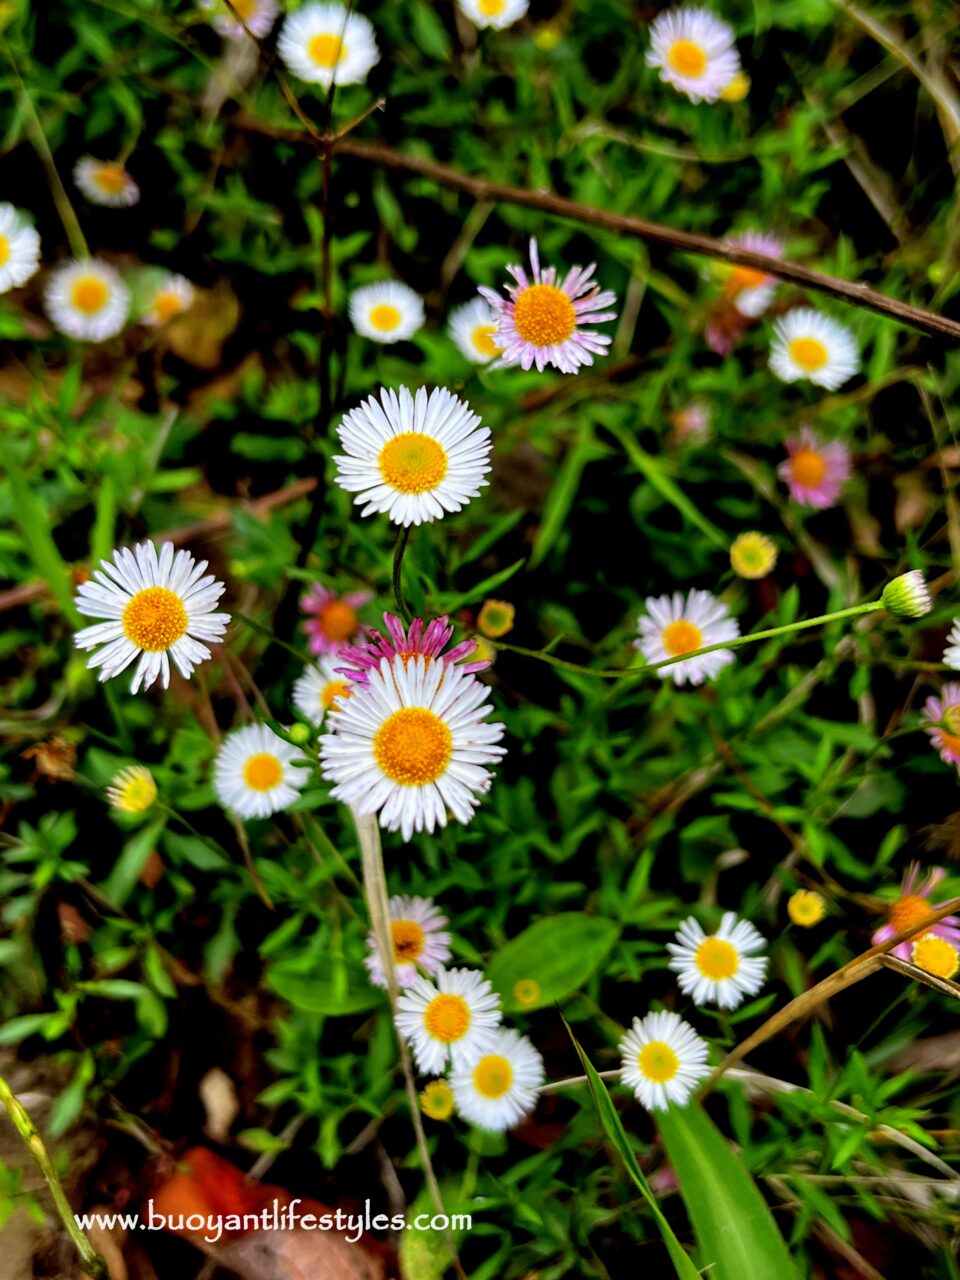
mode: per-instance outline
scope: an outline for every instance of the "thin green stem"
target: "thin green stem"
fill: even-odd
[[[397,541],[394,554],[392,575],[393,591],[398,611],[405,624],[409,625],[412,616],[403,594],[402,583],[402,570],[404,555],[411,535],[411,526],[404,526],[401,530]]]

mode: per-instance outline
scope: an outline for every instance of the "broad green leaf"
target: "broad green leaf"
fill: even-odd
[[[273,971],[268,976],[267,982],[279,996],[295,1007],[306,1012],[334,1016],[342,1016],[365,1012],[381,1003],[382,994],[373,989],[365,975],[358,972],[351,974],[352,985],[344,990],[339,984]]]
[[[116,906],[123,906],[129,897],[150,857],[166,824],[166,817],[162,816],[138,831],[128,839],[102,888],[105,897]]]
[[[782,1237],[765,1202],[747,1169],[699,1104],[691,1103],[681,1109],[675,1105],[657,1113],[655,1118],[666,1151],[678,1179],[680,1190],[699,1243],[701,1262],[715,1280],[795,1280],[797,1274]]]
[[[493,986],[501,995],[505,1012],[530,1010],[554,1003],[580,987],[602,962],[619,934],[619,927],[615,922],[583,913],[560,914],[539,920],[501,948],[488,967],[487,975]],[[519,999],[514,995],[516,983],[536,983]]]

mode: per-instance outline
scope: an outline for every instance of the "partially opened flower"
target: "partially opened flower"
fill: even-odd
[[[52,271],[45,290],[45,306],[50,319],[59,331],[75,339],[99,342],[116,335],[124,328],[130,309],[130,291],[116,270],[107,263],[97,259],[71,260]]]
[[[169,686],[171,658],[186,679],[198,664],[211,656],[206,644],[221,640],[231,615],[214,611],[225,587],[211,575],[203,576],[208,562],[197,562],[187,550],[175,553],[171,542],[163,543],[159,555],[153,543],[148,540],[134,548],[117,550],[77,590],[75,602],[80,614],[105,620],[78,632],[74,642],[81,650],[97,649],[86,665],[93,670],[99,668],[101,682],[119,674],[138,658],[130,691],[149,688],[159,677],[164,688]]]
[[[294,803],[309,777],[308,762],[295,748],[264,725],[258,724],[238,729],[224,739],[218,751],[214,765],[214,787],[219,801],[225,809],[244,818],[264,818],[288,808]]]
[[[156,327],[167,323],[188,309],[193,303],[195,292],[193,285],[183,276],[171,273],[162,278],[153,289],[149,298],[148,309],[142,318],[145,324]]]
[[[960,670],[960,619],[954,621],[948,636],[942,659],[946,665],[956,670]]]
[[[724,294],[740,314],[753,318],[761,316],[768,308],[773,300],[777,283],[776,277],[761,270],[740,265],[724,266],[720,269],[722,277]],[[747,232],[730,237],[730,245],[775,258],[782,258],[784,246],[779,238],[765,233]]]
[[[836,505],[851,474],[851,459],[849,451],[841,441],[823,442],[808,425],[800,427],[799,436],[786,439],[787,459],[778,466],[778,474],[787,484],[791,499],[798,504],[822,510]]]
[[[86,198],[95,204],[107,207],[131,207],[140,200],[139,186],[122,163],[115,161],[102,161],[86,155],[78,160],[73,171],[74,182]]]
[[[422,327],[425,319],[423,300],[413,289],[403,283],[390,281],[361,286],[351,294],[348,305],[349,317],[357,333],[378,343],[389,344],[412,338]]]
[[[201,0],[201,7],[210,14],[214,28],[225,37],[231,39],[243,39],[249,34],[262,39],[269,34],[280,10],[277,0],[231,0],[229,5],[223,0]]]
[[[33,276],[39,268],[41,248],[40,237],[34,227],[27,223],[21,212],[9,203],[0,202],[0,295],[23,284]]]
[[[530,239],[531,281],[522,265],[513,265],[506,267],[516,284],[506,286],[507,300],[484,286],[479,290],[497,314],[497,345],[502,347],[499,365],[520,365],[526,371],[534,364],[540,372],[549,364],[566,373],[576,373],[583,366],[592,365],[594,354],[605,355],[612,338],[581,326],[614,320],[617,312],[608,309],[616,303],[616,295],[610,290],[602,291],[592,278],[596,264],[583,268],[576,266],[557,284],[557,267],[541,268],[536,239]]]
[[[887,923],[874,932],[871,941],[875,945],[885,942],[914,925],[920,925],[937,907],[930,899],[946,873],[941,867],[932,868],[921,882],[921,869],[918,863],[911,863],[903,880],[900,897],[893,903],[889,911]],[[948,915],[936,923],[919,929],[917,933],[892,948],[891,955],[909,962],[913,961],[913,946],[922,933],[925,937],[933,936],[942,939],[954,947],[960,947],[960,919],[953,915]],[[960,686],[954,687],[960,696]]]
[[[835,391],[857,373],[860,367],[860,355],[852,330],[813,308],[800,307],[791,310],[775,322],[769,364],[774,373],[788,384],[803,378],[830,391]]]
[[[337,484],[356,495],[355,502],[364,504],[361,515],[385,512],[394,523],[406,527],[442,518],[445,513],[459,511],[489,483],[485,478],[490,469],[491,433],[467,404],[442,387],[429,392],[422,387],[413,396],[405,386],[398,392],[382,388],[379,401],[371,396],[345,417],[337,431],[345,454],[335,456]]]
[[[730,547],[730,560],[732,569],[739,577],[749,580],[757,580],[768,576],[776,565],[778,554],[777,546],[768,536],[756,531],[750,531],[739,535]]]
[[[325,87],[363,83],[380,58],[373,27],[367,18],[337,3],[308,3],[296,12],[287,16],[283,24],[276,50],[291,73],[306,82],[320,84]]]
[[[365,591],[353,592],[340,596],[334,591],[317,583],[301,598],[300,607],[303,612],[309,615],[302,625],[308,637],[311,652],[318,655],[339,653],[345,646],[358,641],[366,632],[366,626],[359,620],[358,611],[373,598],[372,593]]]
[[[506,751],[499,743],[505,726],[484,721],[491,711],[488,688],[458,666],[437,661],[427,665],[422,656],[406,662],[400,657],[381,660],[379,671],[370,671],[367,682],[356,685],[331,722],[332,731],[319,739],[323,775],[335,784],[332,795],[363,814],[378,813],[380,825],[390,831],[401,830],[404,840],[410,840],[414,830],[430,832],[447,824],[449,811],[459,822],[470,822],[480,797],[490,789],[493,777],[487,766],[496,763]]]
[[[538,1092],[545,1079],[543,1059],[530,1040],[511,1029],[499,1028],[493,1043],[485,1053],[453,1069],[450,1079],[458,1114],[478,1128],[493,1132],[501,1132],[513,1128],[536,1109]]]
[[[632,1028],[624,1035],[619,1046],[622,1062],[621,1078],[624,1084],[633,1089],[638,1100],[648,1111],[665,1110],[672,1102],[682,1107],[688,1102],[698,1083],[708,1075],[708,1044],[674,1012],[649,1013],[643,1020],[635,1017]]]
[[[715,102],[740,73],[741,69],[733,29],[707,9],[694,7],[682,7],[661,13],[652,24],[650,30],[651,46],[646,56],[647,64],[659,70],[660,78],[696,102]]]
[[[463,661],[474,653],[477,647],[476,639],[467,639],[447,650],[454,633],[454,627],[445,615],[426,623],[420,618],[414,618],[407,630],[400,618],[390,613],[384,613],[384,621],[389,635],[385,636],[379,631],[371,628],[368,639],[364,643],[345,646],[338,655],[338,670],[350,680],[359,683],[367,683],[370,671],[378,671],[384,657],[390,662],[399,655],[406,666],[415,657],[422,657],[427,665],[437,659],[447,664],[458,663],[464,672],[470,673],[485,669],[490,665],[488,660]]]
[[[106,790],[107,797],[111,807],[128,814],[140,814],[151,808],[156,801],[158,793],[156,784],[149,769],[142,766],[131,766],[117,773]]]
[[[441,913],[432,899],[399,895],[391,898],[388,905],[391,940],[397,984],[402,988],[408,987],[418,978],[420,969],[428,974],[435,974],[442,970],[450,958],[450,934],[445,929],[447,918]],[[364,961],[372,983],[381,988],[387,987],[385,968],[375,934],[370,932],[367,941],[369,951]]]
[[[498,317],[483,298],[478,297],[451,312],[449,323],[450,335],[465,358],[473,363],[486,364],[502,353],[497,341]]]
[[[421,1111],[431,1119],[442,1122],[448,1120],[453,1114],[455,1107],[455,1102],[453,1092],[447,1080],[441,1078],[429,1081],[419,1096]]]
[[[940,697],[931,696],[926,701],[921,718],[932,741],[944,762],[956,766],[960,771],[960,683],[950,683],[943,685]]]
[[[441,970],[434,981],[419,976],[397,999],[396,1027],[410,1045],[418,1068],[421,1072],[434,1074],[443,1071],[450,1060],[456,1068],[491,1050],[496,1043],[496,1030],[502,1019],[499,998],[481,972],[463,969]]]
[[[647,615],[641,615],[637,621],[639,636],[634,645],[650,664],[692,653],[702,648],[734,639],[740,634],[738,621],[730,617],[727,605],[704,590],[691,590],[685,599],[679,592],[645,600]],[[724,667],[735,660],[730,649],[720,649],[659,668],[658,675],[663,679],[671,678],[678,686],[688,682],[693,686],[715,678]]]
[[[503,29],[510,26],[525,15],[529,6],[529,0],[457,0],[458,9],[479,28],[488,28]]]
[[[692,916],[680,925],[675,942],[666,944],[672,958],[667,966],[677,974],[681,991],[692,998],[697,1005],[715,1004],[724,1009],[735,1009],[746,995],[755,995],[763,985],[767,967],[767,957],[758,954],[766,949],[766,942],[752,924],[745,920],[739,920],[734,912],[726,912],[716,933],[708,936]]]
[[[310,724],[321,725],[327,712],[335,711],[350,694],[350,683],[336,670],[336,660],[330,657],[322,657],[317,665],[310,664],[294,683],[292,699],[296,709]]]

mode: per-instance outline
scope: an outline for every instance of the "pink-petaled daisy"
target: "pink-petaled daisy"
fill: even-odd
[[[926,730],[944,762],[955,765],[960,769],[960,684],[951,682],[943,686],[940,697],[931,696],[926,701],[921,719],[925,722]]]
[[[398,985],[402,988],[410,987],[419,975],[417,970],[422,970],[428,974],[436,974],[444,968],[451,955],[449,932],[444,931],[448,920],[439,910],[432,899],[399,895],[391,898],[388,905],[395,971]],[[369,952],[364,961],[373,984],[384,989],[387,985],[385,968],[375,934],[371,932],[367,940]]]
[[[491,1132],[503,1132],[516,1126],[535,1111],[539,1091],[545,1080],[543,1059],[530,1040],[511,1029],[499,1028],[494,1042],[487,1052],[454,1070],[450,1078],[458,1114],[479,1128]]]
[[[302,625],[308,637],[310,651],[317,655],[336,655],[346,646],[353,643],[366,634],[366,626],[359,620],[358,613],[373,597],[372,593],[364,591],[353,592],[340,596],[334,591],[317,583],[300,600],[301,611],[310,615]]]
[[[464,969],[441,970],[434,981],[419,976],[397,1000],[396,1028],[411,1046],[418,1070],[427,1074],[438,1074],[450,1060],[455,1069],[490,1051],[496,1043],[496,1030],[502,1019],[499,997],[480,972]]]
[[[624,1035],[619,1046],[622,1061],[621,1078],[623,1083],[634,1090],[636,1098],[649,1111],[667,1109],[671,1102],[683,1107],[688,1102],[698,1083],[709,1074],[707,1043],[674,1012],[649,1013],[643,1020],[635,1016],[632,1028]]]
[[[525,371],[535,365],[540,372],[549,364],[566,373],[576,373],[580,367],[592,365],[594,355],[604,355],[612,339],[582,326],[616,319],[616,312],[608,309],[617,302],[614,292],[600,289],[592,278],[597,264],[591,264],[585,269],[575,265],[558,284],[556,267],[541,268],[536,238],[530,240],[531,281],[522,265],[509,265],[507,270],[517,283],[505,286],[508,296],[506,300],[489,288],[481,287],[479,291],[497,314],[497,345],[503,348],[496,366],[520,364]]]
[[[414,618],[407,630],[397,615],[385,612],[384,620],[388,633],[387,637],[375,629],[370,629],[368,641],[358,645],[345,645],[338,655],[338,671],[352,682],[367,683],[370,671],[379,670],[382,659],[391,661],[399,655],[405,664],[419,656],[429,665],[435,658],[445,663],[460,663],[462,671],[470,673],[485,669],[491,665],[488,660],[464,662],[477,648],[476,639],[466,639],[444,653],[454,634],[454,627],[445,615],[426,623],[420,618]]]
[[[707,646],[730,641],[740,635],[738,620],[730,617],[727,605],[717,599],[709,592],[695,589],[690,591],[685,600],[681,593],[645,599],[646,614],[637,619],[639,638],[633,642],[650,664],[692,653]],[[660,668],[658,673],[662,679],[671,678],[679,686],[687,682],[697,685],[716,677],[725,666],[734,661],[734,653],[728,649],[721,649]]]
[[[73,171],[74,182],[83,195],[94,204],[106,207],[131,207],[140,200],[139,186],[122,163],[98,160],[89,155],[78,160]]]
[[[769,307],[776,289],[776,277],[760,270],[739,265],[725,266],[720,268],[723,279],[723,292],[740,314],[753,318],[761,316]],[[748,232],[730,237],[730,245],[775,258],[783,257],[784,243],[773,235],[755,232]]]
[[[148,308],[143,317],[143,321],[147,326],[156,327],[164,325],[189,308],[193,303],[195,292],[193,285],[182,275],[174,274],[167,274],[158,281],[150,294]]]
[[[269,34],[280,10],[276,0],[230,0],[230,6],[223,0],[201,0],[202,9],[211,14],[212,24],[219,33],[229,39],[242,39],[248,33],[261,39]]]
[[[312,724],[319,726],[328,712],[335,712],[338,707],[351,693],[350,682],[344,678],[336,668],[337,659],[329,656],[323,656],[317,665],[309,665],[293,686],[292,700],[299,714]]]
[[[857,373],[860,367],[860,355],[854,335],[848,327],[813,308],[799,307],[793,309],[775,322],[769,362],[771,370],[784,381],[790,383],[803,379],[834,392]]]
[[[941,867],[931,868],[921,884],[921,869],[918,863],[911,863],[903,880],[900,897],[890,907],[887,923],[874,932],[871,941],[875,945],[885,942],[915,924],[920,925],[936,907],[930,900],[934,891],[947,874]],[[960,918],[950,915],[929,927],[921,928],[923,936],[931,935],[942,939],[955,947],[960,947]],[[910,963],[913,959],[913,947],[921,933],[918,929],[918,934],[903,941],[892,949],[891,954]],[[958,701],[954,704],[960,709],[960,686],[952,686],[957,692]],[[956,738],[957,748],[960,752],[960,738]]]
[[[767,967],[767,957],[756,954],[766,949],[766,941],[749,921],[738,919],[734,912],[726,912],[716,933],[708,936],[692,916],[679,926],[675,942],[666,944],[672,957],[668,968],[677,973],[679,988],[699,1005],[713,1003],[724,1009],[735,1009],[746,995],[755,995],[764,983]]]
[[[657,17],[650,28],[651,47],[646,56],[647,65],[658,69],[661,79],[689,97],[694,102],[715,102],[737,77],[741,70],[733,29],[707,9],[682,7],[664,12]]]
[[[800,428],[799,436],[786,439],[787,459],[778,466],[778,474],[787,484],[791,499],[798,504],[821,510],[835,506],[851,473],[851,456],[845,445],[838,441],[829,442],[821,441],[809,427],[805,425]]]

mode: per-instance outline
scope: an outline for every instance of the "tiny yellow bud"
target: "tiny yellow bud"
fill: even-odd
[[[429,1082],[419,1096],[422,1112],[430,1118],[439,1121],[444,1121],[450,1118],[454,1110],[454,1097],[452,1089],[448,1082],[443,1079],[437,1079]]]
[[[749,76],[741,71],[736,74],[720,95],[722,100],[729,103],[737,103],[743,101],[747,96],[751,87],[751,81]]]
[[[789,900],[787,906],[788,915],[793,923],[799,926],[807,928],[814,926],[824,918],[825,912],[825,900],[818,892],[800,889],[796,891]]]
[[[735,573],[745,579],[754,580],[766,577],[775,567],[778,556],[778,549],[770,538],[760,532],[747,532],[738,536],[732,545],[730,551],[730,562]]]
[[[946,940],[932,933],[929,933],[913,944],[912,953],[913,963],[919,968],[933,976],[948,980],[953,978],[960,966],[960,953]]]
[[[478,616],[477,625],[482,634],[491,638],[499,638],[509,633],[513,628],[515,616],[515,609],[513,605],[506,602],[489,599],[484,602]]]

